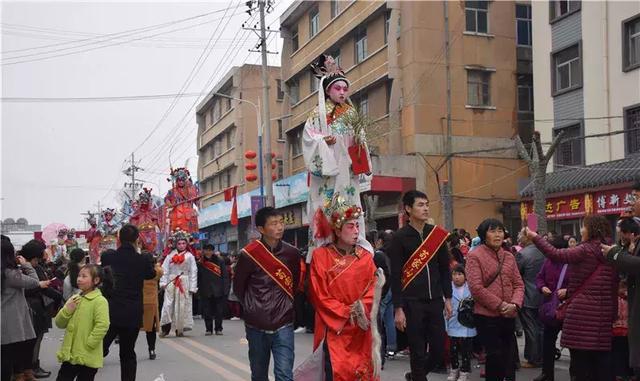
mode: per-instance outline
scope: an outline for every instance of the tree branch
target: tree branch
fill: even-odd
[[[521,139],[519,135],[518,134],[515,138],[515,144],[517,151],[522,158],[530,165],[532,164],[532,159],[524,146]]]
[[[546,155],[544,156],[544,160],[545,164],[549,162],[549,161],[552,157],[558,145],[562,142],[565,131],[561,130],[553,139],[551,145],[547,151]]]

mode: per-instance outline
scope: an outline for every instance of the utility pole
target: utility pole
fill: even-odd
[[[260,145],[262,148],[262,154],[260,158],[260,166],[264,175],[263,183],[265,196],[264,206],[274,206],[273,191],[271,147],[271,134],[269,90],[269,80],[267,54],[277,54],[277,52],[269,52],[267,49],[267,33],[276,32],[276,31],[267,30],[265,23],[265,13],[269,13],[272,9],[273,0],[257,0],[257,4],[260,18],[260,28],[245,28],[253,31],[257,33],[259,38],[259,42],[257,46],[260,50],[254,49],[249,51],[261,53],[263,92],[261,109],[262,113],[260,126],[258,126],[259,132],[259,137],[265,136]],[[249,13],[254,10],[254,2],[251,1],[246,4],[250,6]]]
[[[451,94],[450,50],[449,21],[448,1],[443,1],[444,13],[445,41],[446,84],[446,105],[447,109],[446,122],[447,128],[446,143],[446,156],[448,172],[447,179],[442,185],[444,189],[442,193],[443,195],[444,219],[445,228],[450,231],[454,230],[453,205],[453,159],[452,154],[453,150],[452,145],[452,127]]]
[[[141,183],[136,181],[136,172],[143,171],[143,168],[138,167],[135,162],[134,152],[131,152],[130,166],[123,171],[123,173],[131,178],[131,183],[125,183],[123,187],[131,189],[131,195],[129,196],[131,201],[135,200],[137,190],[141,187]]]

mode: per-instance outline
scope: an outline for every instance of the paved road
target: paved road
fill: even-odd
[[[170,337],[158,340],[156,353],[158,357],[155,361],[149,360],[145,337],[143,333],[139,336],[136,349],[138,356],[138,381],[154,381],[162,375],[164,381],[250,381],[250,370],[247,355],[247,344],[244,338],[244,327],[241,321],[224,321],[224,336],[204,336],[204,321],[197,319],[195,329],[182,338]],[[41,360],[43,368],[53,371],[53,375],[49,379],[54,380],[59,368],[54,354],[61,342],[62,331],[54,329],[46,336],[42,346]],[[119,381],[119,372],[118,349],[114,347],[106,359],[104,368],[97,373],[96,381]],[[398,358],[387,362],[381,381],[403,381],[403,375],[409,366],[408,358]],[[312,345],[312,334],[296,334],[296,364],[300,363],[310,353]],[[565,349],[563,358],[557,362],[556,381],[568,381],[568,353]],[[518,381],[530,381],[538,374],[539,370],[521,370],[518,374]],[[442,381],[446,380],[446,374],[433,374],[428,380]],[[471,380],[482,380],[479,376],[479,368],[473,367]],[[518,341],[523,345],[522,339]]]

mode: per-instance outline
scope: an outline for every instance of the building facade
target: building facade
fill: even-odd
[[[637,156],[640,152],[640,19],[640,2],[627,2],[538,1],[532,3],[533,23],[537,38],[533,41],[534,89],[536,96],[535,129],[540,132],[543,142],[550,142],[561,130],[565,140],[559,145],[553,161],[549,165],[547,214],[552,221],[551,228],[566,234],[578,234],[580,218],[589,213],[609,214],[612,223],[623,208],[632,182],[640,178]],[[531,196],[531,190],[525,189],[523,196]],[[581,180],[575,178],[575,173],[582,173]]]

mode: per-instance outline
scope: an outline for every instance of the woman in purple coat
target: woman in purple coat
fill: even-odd
[[[540,293],[544,295],[544,303],[549,303],[554,293],[561,301],[566,298],[569,277],[568,264],[553,261],[547,257],[544,262],[542,267],[536,278],[536,287]],[[544,325],[543,342],[543,358],[542,373],[532,381],[554,381],[554,370],[557,338],[562,326],[561,322],[557,321],[547,321],[541,315],[541,319]],[[559,236],[549,243],[557,249],[562,249],[567,248],[567,242],[563,238]],[[558,284],[563,271],[565,271],[560,285]]]
[[[529,237],[543,254],[554,261],[569,264],[568,270],[571,274],[568,286],[567,298],[571,298],[562,327],[563,333],[561,341],[562,346],[570,349],[571,358],[570,375],[579,381],[596,380],[613,380],[611,347],[612,339],[611,331],[613,322],[617,315],[617,287],[618,279],[615,270],[607,263],[601,252],[601,244],[611,237],[611,227],[603,216],[592,215],[585,217],[581,231],[582,243],[574,248],[557,249],[534,232],[524,227],[523,232]]]

